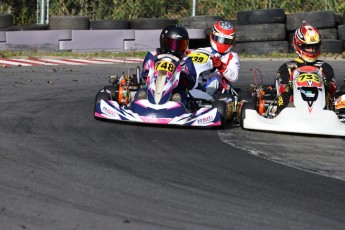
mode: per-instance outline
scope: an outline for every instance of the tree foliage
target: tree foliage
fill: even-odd
[[[78,15],[89,16],[91,20],[102,19],[123,19],[146,18],[168,18],[181,20],[184,17],[192,15],[193,0],[133,0],[45,0],[47,5],[49,5],[48,15]],[[196,0],[196,15],[215,15],[222,16],[227,19],[235,19],[237,11],[275,8],[283,8],[288,13],[302,12],[324,10],[326,9],[335,11],[335,13],[342,14],[345,10],[345,0]],[[40,6],[41,0],[0,0],[0,9],[2,13],[11,13],[14,18],[14,24],[29,24],[38,22]]]

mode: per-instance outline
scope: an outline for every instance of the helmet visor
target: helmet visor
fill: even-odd
[[[174,52],[182,53],[186,51],[188,47],[189,43],[189,40],[179,40],[168,38],[164,38],[163,41],[163,45],[164,47],[169,49]]]
[[[315,44],[304,44],[300,45],[301,50],[307,53],[311,53],[311,54],[320,52],[321,48],[321,44],[319,43]]]
[[[231,45],[233,43],[233,39],[221,37],[214,34],[212,36],[213,40],[221,44]]]

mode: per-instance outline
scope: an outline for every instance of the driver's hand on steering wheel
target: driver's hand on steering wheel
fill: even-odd
[[[226,67],[222,61],[221,61],[220,57],[214,56],[213,55],[211,59],[212,59],[213,66],[218,69],[221,74],[225,71]]]

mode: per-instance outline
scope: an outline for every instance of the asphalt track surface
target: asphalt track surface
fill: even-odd
[[[107,83],[109,75],[126,70],[131,65],[50,66],[0,68],[0,102],[1,106],[0,121],[0,230],[21,229],[78,229],[103,230],[124,229],[135,230],[158,229],[190,230],[275,229],[345,229],[345,166],[344,139],[298,135],[278,134],[241,130],[238,126],[230,127],[223,131],[140,126],[98,121],[93,118],[94,99],[97,91]],[[236,86],[244,88],[253,79],[253,69],[259,68],[268,82],[272,82],[276,70],[283,61],[251,61],[241,61],[241,78]],[[344,61],[333,61],[338,79],[344,79]]]

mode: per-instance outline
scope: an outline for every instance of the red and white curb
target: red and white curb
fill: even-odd
[[[138,58],[121,58],[123,59],[118,58],[114,59],[108,58],[95,58],[89,59],[63,58],[59,59],[45,58],[36,58],[32,59],[32,58],[27,59],[15,58],[1,58],[0,61],[0,66],[6,67],[17,66],[38,66],[61,65],[79,65],[102,64],[115,64],[115,63],[119,64],[124,63],[122,64],[133,63],[142,63],[144,59]]]

